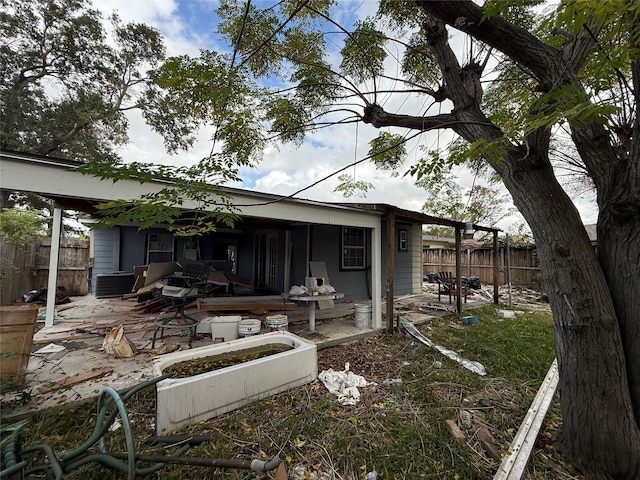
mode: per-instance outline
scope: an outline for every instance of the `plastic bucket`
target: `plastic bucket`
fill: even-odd
[[[366,304],[354,304],[355,312],[355,323],[357,328],[368,328],[369,324],[370,314],[370,306]]]
[[[465,316],[461,318],[461,321],[463,325],[476,325],[478,324],[478,320],[477,316]]]
[[[247,319],[241,320],[238,324],[238,338],[242,338],[255,335],[260,334],[261,328],[261,321],[257,319]]]
[[[37,320],[38,308],[31,305],[25,306],[0,306],[0,378],[19,385],[24,383],[33,343],[33,336]]]
[[[238,325],[242,318],[241,316],[218,316],[207,318],[210,328],[212,339],[215,342],[217,338],[219,341],[229,341],[238,338]]]
[[[268,331],[288,331],[288,315],[272,315],[270,316],[266,316],[266,327]]]

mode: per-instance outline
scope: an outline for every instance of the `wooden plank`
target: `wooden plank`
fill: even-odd
[[[252,302],[265,303],[271,303],[282,302],[285,298],[281,295],[244,295],[240,296],[220,296],[200,298],[198,300],[199,305],[209,303],[213,304],[230,303],[248,303]]]
[[[88,372],[80,373],[56,382],[41,386],[38,390],[39,393],[46,393],[50,392],[92,379],[98,378],[114,372],[112,367],[103,367],[105,368],[94,369]]]
[[[91,338],[95,339],[103,334],[94,334],[74,334],[63,336],[47,336],[47,338],[39,339],[34,339],[32,344],[36,345],[52,343],[68,341],[72,341]]]
[[[297,304],[289,302],[285,303],[282,302],[278,303],[258,303],[254,302],[240,303],[228,303],[223,303],[218,304],[206,303],[199,303],[198,310],[213,311],[236,310],[240,311],[261,310],[292,310],[297,308]]]

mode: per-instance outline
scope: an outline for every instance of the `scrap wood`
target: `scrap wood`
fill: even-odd
[[[137,304],[132,310],[135,312],[141,312],[141,311],[149,313],[155,312],[159,311],[169,303],[163,298],[155,298],[145,302]]]
[[[465,434],[462,431],[457,424],[455,420],[451,419],[447,419],[446,422],[450,429],[455,440],[459,442],[465,442],[466,438]]]
[[[455,307],[450,307],[441,305],[437,305],[432,303],[426,303],[421,305],[423,306],[421,307],[434,310],[438,310],[450,312],[454,312],[455,311]]]
[[[199,303],[198,306],[199,310],[214,311],[223,311],[227,310],[232,311],[270,310],[293,310],[297,308],[297,304],[289,302],[283,303],[284,302],[274,303],[258,303],[248,302],[228,303],[223,303],[216,304],[208,303]]]
[[[499,462],[502,460],[500,450],[493,437],[486,426],[482,425],[476,432],[476,434],[483,448],[489,457]]]
[[[54,342],[61,342],[92,338],[93,339],[97,338],[95,334],[78,334],[76,335],[56,336],[52,335],[48,335],[46,338],[36,339],[33,340],[33,344],[37,345]]]
[[[278,467],[275,473],[274,480],[286,480],[288,479],[288,475],[285,464],[283,461]]]
[[[88,372],[80,373],[56,382],[41,386],[38,390],[39,393],[47,393],[73,385],[84,381],[101,377],[113,372],[113,367],[105,367],[103,368],[95,368]]]

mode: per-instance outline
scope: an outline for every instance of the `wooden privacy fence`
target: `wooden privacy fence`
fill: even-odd
[[[21,299],[24,294],[32,290],[47,288],[49,272],[49,262],[51,247],[50,239],[42,239],[36,242],[23,245],[18,245],[6,242],[0,238],[0,305],[10,305],[16,300]],[[64,286],[68,294],[78,296],[88,294],[88,271],[90,263],[89,240],[67,239],[62,239],[60,245],[57,280],[57,286]]]
[[[511,283],[514,286],[530,288],[542,291],[540,268],[535,247],[510,247],[509,251],[510,259]],[[493,284],[493,267],[494,263],[493,252],[492,248],[477,248],[470,251],[463,249],[461,259],[461,271],[463,276],[478,276],[482,284]],[[446,271],[455,272],[455,249],[423,249],[423,273]],[[498,253],[497,263],[499,267],[499,284],[508,284],[506,248],[500,247]]]

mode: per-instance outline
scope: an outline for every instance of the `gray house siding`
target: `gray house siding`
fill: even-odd
[[[119,261],[120,239],[120,228],[113,228],[111,229],[98,229],[93,231],[93,264],[91,276],[91,283],[89,291],[95,292],[96,278],[98,274],[111,273],[120,269]]]
[[[368,275],[370,271],[370,262],[371,248],[369,236],[367,233],[366,259],[367,268],[360,270],[340,270],[341,246],[341,226],[334,226],[314,225],[311,229],[311,261],[325,261],[330,283],[336,290],[345,293],[343,301],[351,301],[369,298],[370,294]]]
[[[393,295],[402,295],[414,293],[413,278],[413,254],[412,250],[415,246],[412,237],[412,224],[396,223],[394,238],[394,282]],[[382,252],[382,270],[381,279],[383,288],[386,292],[387,270],[387,250],[385,246]],[[403,252],[399,251],[400,230],[407,230],[407,250]],[[387,225],[385,221],[382,226],[383,245],[385,245],[387,236]]]
[[[412,243],[412,225],[397,223],[395,230],[394,261],[394,295],[401,295],[413,293],[413,260],[412,249],[414,246]],[[400,251],[400,231],[402,230],[406,232],[407,249],[404,251]]]
[[[366,230],[365,268],[358,270],[341,270],[342,225],[309,225],[294,225],[288,229],[270,230],[277,234],[277,260],[276,285],[267,292],[277,294],[288,289],[292,285],[304,285],[305,276],[309,275],[308,261],[325,261],[330,284],[346,295],[342,301],[353,301],[371,298],[371,230]],[[110,273],[116,271],[133,272],[133,267],[146,264],[148,233],[166,233],[166,230],[156,229],[140,232],[133,226],[94,231],[94,268],[92,274],[92,284],[95,285],[95,276],[100,273]],[[254,287],[256,280],[256,236],[259,232],[234,230],[225,232],[217,232],[199,237],[198,244],[201,260],[226,261],[227,245],[235,245],[236,255],[235,273],[251,279]],[[412,233],[413,224],[399,222],[396,226],[394,253],[395,257],[394,280],[394,295],[414,294],[414,257],[415,237]],[[174,260],[180,260],[184,255],[185,238],[175,236],[174,247]],[[289,285],[284,285],[285,279],[287,230],[290,232],[291,251],[289,271]],[[400,230],[407,230],[407,251],[399,251]],[[386,248],[382,249],[382,287],[386,284]],[[382,243],[386,244],[386,226],[383,222]],[[238,287],[238,293],[247,292],[250,288]]]
[[[122,271],[133,272],[133,267],[147,264],[146,263],[146,256],[147,232],[140,232],[134,227],[123,227],[121,230],[121,256],[120,267]],[[157,230],[158,233],[163,233],[163,230]]]

